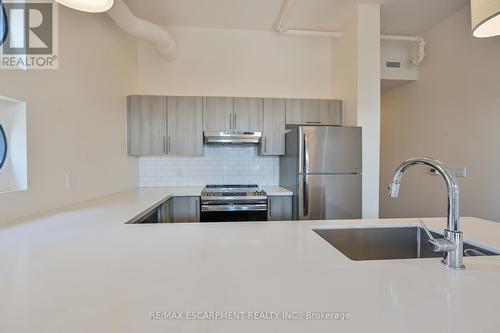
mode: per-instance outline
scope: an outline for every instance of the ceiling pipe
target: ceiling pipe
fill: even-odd
[[[421,37],[410,36],[394,35],[381,35],[381,40],[388,40],[399,41],[414,42],[418,42]]]
[[[285,0],[283,4],[282,8],[275,27],[276,31],[282,34],[288,35],[301,36],[321,37],[336,38],[342,37],[342,33],[338,32],[324,31],[306,30],[290,29],[288,27],[288,23],[291,13],[296,2],[296,0]]]
[[[170,60],[176,57],[176,42],[169,32],[163,27],[145,20],[134,15],[129,8],[124,2],[123,0],[115,0],[112,8],[107,13],[120,28],[129,34],[148,41],[155,45],[157,51],[163,56]]]
[[[279,33],[289,35],[302,36],[321,37],[336,38],[340,38],[344,35],[340,32],[326,31],[304,30],[296,30],[288,29],[288,30]]]
[[[287,35],[302,36],[337,38],[343,38],[343,32],[307,30],[288,29],[288,23],[291,13],[296,2],[296,0],[285,0],[281,9],[275,28],[278,33]],[[426,43],[423,37],[419,36],[388,35],[387,35],[380,35],[381,40],[387,40],[407,42],[412,42],[416,45],[414,58],[408,62],[412,65],[417,66],[421,64],[425,57],[425,47]]]

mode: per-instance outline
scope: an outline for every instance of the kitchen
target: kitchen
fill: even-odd
[[[193,197],[175,198],[157,207],[134,223],[269,221],[306,220],[361,218],[361,127],[339,127],[342,123],[342,100],[328,100],[211,97],[145,96],[128,96],[128,151],[130,155],[150,157],[155,156],[200,157],[195,163],[208,164],[204,154],[211,155],[214,149],[219,149],[224,158],[214,169],[215,173],[207,175],[209,181],[214,181],[218,172],[224,175],[220,184],[207,184],[199,194],[195,188]],[[166,186],[171,185],[161,180],[166,171],[159,166],[163,159],[149,159],[139,164],[140,183],[145,178],[150,186]],[[229,168],[244,164],[251,164],[256,152],[265,158],[263,167],[277,168],[279,162],[279,170],[263,170],[262,176],[259,172],[261,165],[241,170],[250,175],[247,184],[235,183],[244,179],[239,175],[231,179]],[[185,185],[202,180],[196,178],[201,172],[201,167],[183,176],[175,173],[175,182]],[[278,171],[280,175],[278,180],[268,180],[273,184],[279,181],[280,186],[261,186],[265,176]],[[234,153],[235,149],[239,150],[233,165],[226,155]],[[150,170],[160,170],[157,176],[149,174]],[[305,175],[297,184],[297,175]],[[178,165],[186,169],[186,162]],[[172,165],[172,160],[168,158],[167,163]],[[265,157],[275,157],[266,161]]]
[[[0,246],[2,255],[0,331],[12,332],[162,332],[305,331],[378,332],[436,330],[497,332],[496,312],[500,273],[500,213],[495,194],[500,184],[495,174],[498,113],[498,37],[489,37],[500,7],[482,5],[480,0],[370,1],[321,0],[223,1],[176,0],[143,2],[132,0],[98,1],[106,4],[98,8],[81,1],[62,0],[29,10],[33,12],[51,9],[54,39],[50,44],[43,33],[28,25],[29,43],[50,45],[55,67],[28,68],[29,46],[12,56],[19,68],[0,68]],[[24,42],[16,39],[20,7],[4,0],[2,57]]]

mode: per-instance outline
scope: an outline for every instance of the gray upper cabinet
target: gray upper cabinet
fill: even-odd
[[[266,98],[264,101],[263,128],[263,133],[260,151],[261,155],[285,155],[285,99],[280,99]]]
[[[215,131],[219,132],[230,131],[233,126],[233,97],[203,97],[203,131]]]
[[[222,132],[233,131],[252,131],[257,132],[262,131],[263,125],[263,98],[243,98],[221,97],[203,97],[203,131],[210,131]]]
[[[127,99],[128,151],[129,155],[138,156],[153,156],[164,155],[166,152],[166,108],[167,98],[162,96],[129,96]]]
[[[198,156],[203,155],[203,131],[226,132],[231,131],[254,132],[263,132],[260,148],[260,154],[273,156],[285,154],[284,139],[285,125],[342,125],[343,117],[342,101],[336,100],[291,99],[265,98],[201,97],[149,96],[127,96],[128,154],[134,156],[159,156],[163,155],[186,156]]]
[[[200,197],[175,197],[171,199],[171,219],[170,221],[174,223],[195,223],[200,221]]]
[[[264,102],[263,98],[234,98],[234,103],[233,124],[232,129],[236,131],[261,132],[263,131],[263,118]]]
[[[194,156],[203,155],[203,132],[202,128],[203,120],[203,116],[202,97],[167,97],[167,121],[168,125],[167,138],[167,151],[169,155]]]
[[[293,125],[342,125],[343,118],[342,109],[342,101],[338,100],[324,100],[302,99],[286,99],[286,124]]]

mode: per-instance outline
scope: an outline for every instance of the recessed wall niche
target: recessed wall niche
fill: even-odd
[[[2,135],[0,136],[1,156],[3,162],[0,169],[0,193],[28,190],[27,171],[27,128],[26,103],[6,97],[0,96],[0,124],[3,131]]]

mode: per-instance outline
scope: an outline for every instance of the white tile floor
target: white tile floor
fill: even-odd
[[[277,185],[279,181],[279,158],[259,156],[257,152],[257,146],[204,146],[204,157],[140,157],[139,162],[139,186],[144,187],[169,186],[197,186],[209,184],[244,184]]]

